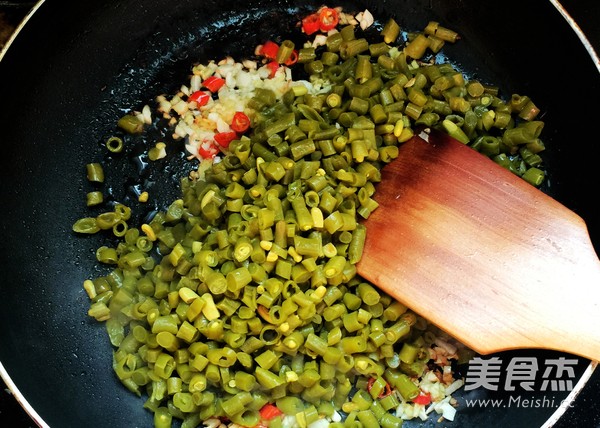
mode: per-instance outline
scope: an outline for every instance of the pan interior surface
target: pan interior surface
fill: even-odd
[[[104,326],[86,315],[89,300],[82,287],[83,280],[106,273],[95,261],[95,249],[109,241],[106,236],[79,237],[70,232],[74,221],[86,215],[85,195],[91,188],[85,177],[85,164],[98,161],[106,165],[107,193],[111,199],[129,202],[140,220],[179,197],[179,182],[195,165],[186,160],[181,143],[173,145],[166,160],[148,167],[138,157],[148,141],[141,137],[124,156],[107,155],[100,145],[115,131],[115,123],[125,110],[138,109],[162,93],[173,93],[186,79],[193,64],[231,55],[238,60],[260,43],[292,33],[299,18],[322,5],[318,1],[299,2],[267,0],[231,1],[82,1],[75,4],[46,0],[11,46],[0,66],[0,74],[5,102],[0,104],[3,125],[0,200],[7,211],[0,225],[4,242],[0,249],[2,271],[0,325],[0,360],[19,390],[49,426],[130,427],[152,426],[152,414],[142,408],[143,400],[126,390],[113,374],[111,348]],[[378,2],[339,2],[348,12],[369,9],[378,20],[394,16],[404,29],[420,30],[432,19],[460,32],[463,40],[443,50],[462,70],[484,81],[498,84],[504,93],[529,93],[544,112],[549,182],[545,190],[586,219],[593,242],[600,245],[600,220],[592,206],[597,156],[600,150],[588,132],[596,119],[592,109],[567,110],[600,96],[600,80],[595,66],[578,39],[548,1],[531,1],[525,9],[516,1],[498,2],[422,0],[389,0]],[[482,426],[493,423],[513,427],[540,426],[552,413],[554,408],[524,409],[460,408],[456,427]],[[154,201],[149,207],[134,203],[138,186],[150,189]],[[516,354],[547,358],[560,355],[550,351],[529,351]],[[168,138],[167,132],[158,130],[145,138]],[[434,417],[428,422],[405,424],[411,426],[437,426]],[[584,371],[588,361],[578,360],[577,377]],[[567,394],[557,393],[557,402]]]

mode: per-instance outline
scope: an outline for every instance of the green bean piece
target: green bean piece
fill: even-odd
[[[258,102],[261,106],[262,105],[269,107],[274,105],[276,101],[276,96],[274,92],[270,89],[266,88],[257,88],[254,95],[253,100]]]
[[[256,378],[252,375],[241,371],[237,371],[234,376],[235,386],[245,391],[249,392],[253,390],[256,384]]]
[[[112,228],[113,232],[114,235],[118,237],[123,237],[126,233],[128,229],[128,227],[127,223],[123,220],[119,220],[118,222],[114,224]]]
[[[510,113],[511,112],[498,110],[494,112],[493,125],[495,127],[501,129],[506,129],[512,121],[512,117]]]
[[[423,107],[418,105],[411,102],[409,102],[406,106],[404,110],[404,113],[408,116],[414,120],[418,120],[420,116],[423,111]]]
[[[439,25],[439,23],[431,20],[425,28],[424,33],[430,35],[435,36],[445,41],[454,43],[459,39],[459,35],[454,31],[446,28]]]
[[[304,345],[307,349],[309,349],[313,351],[317,354],[322,356],[326,353],[328,348],[327,343],[325,340],[316,335],[311,333],[308,336]]]
[[[387,412],[383,414],[379,420],[380,426],[383,428],[397,428],[402,426],[403,422],[404,421],[391,413]]]
[[[167,407],[158,407],[154,412],[154,428],[171,428],[172,424],[172,416],[169,411]]]
[[[296,419],[300,426],[309,426],[315,422],[319,419],[319,415],[317,410],[314,405],[308,405],[303,411],[296,414]]]
[[[357,55],[357,61],[354,74],[355,78],[360,81],[364,81],[371,78],[373,75],[373,69],[371,61],[371,57],[366,55]]]
[[[230,416],[232,421],[237,424],[241,426],[245,426],[249,427],[256,426],[260,420],[260,413],[256,410],[248,409],[240,412],[236,414]]]
[[[427,37],[429,44],[429,49],[434,53],[438,53],[442,49],[445,44],[445,41],[438,37],[429,35]]]
[[[104,173],[103,166],[99,163],[90,163],[86,165],[87,177],[88,181],[98,183],[103,183],[105,178]]]
[[[337,32],[327,36],[326,43],[327,51],[332,52],[338,52],[340,48],[340,46],[343,41],[343,35],[341,32]]]
[[[379,303],[381,297],[378,291],[370,284],[365,282],[361,282],[357,287],[358,296],[361,298],[364,303],[370,306],[374,305]]]
[[[330,140],[334,138],[340,134],[340,130],[336,127],[330,127],[316,132],[315,132],[312,137],[315,141],[326,140]]]
[[[358,117],[358,113],[354,111],[346,111],[342,113],[341,113],[338,118],[338,122],[343,126],[348,128],[353,126],[354,122]],[[343,141],[342,139],[338,139],[338,142]]]
[[[373,122],[376,124],[381,124],[386,122],[388,117],[386,113],[382,104],[376,104],[372,106],[371,106],[369,110],[369,113]]]
[[[471,104],[464,98],[459,96],[453,96],[455,97],[450,96],[448,101],[450,106],[453,111],[456,111],[462,114],[464,114],[471,108]]]
[[[174,317],[168,315],[164,315],[155,319],[152,325],[152,333],[167,332],[174,334],[176,334],[178,330],[178,324]]]
[[[276,404],[279,409],[285,414],[294,416],[304,410],[304,405],[302,401],[299,397],[290,396],[286,396],[286,397],[276,400]]]
[[[405,46],[404,51],[406,55],[414,59],[420,59],[424,55],[426,50],[429,46],[429,40],[426,36],[422,34],[418,34],[416,37]]]
[[[364,38],[359,39],[345,40],[340,46],[340,57],[345,60],[349,58],[354,57],[368,50],[369,49],[369,45],[368,41]]]
[[[366,228],[362,225],[358,225],[355,229],[352,234],[352,239],[349,246],[348,253],[348,260],[351,264],[355,264],[359,261],[362,256],[363,251],[366,237]]]
[[[277,51],[275,58],[276,61],[281,64],[289,60],[292,55],[295,45],[293,41],[289,40],[284,40],[280,45]]]
[[[224,347],[219,349],[208,349],[206,356],[210,363],[220,367],[231,367],[235,363],[237,359],[236,352],[232,349],[228,347]]]
[[[242,412],[248,404],[252,402],[253,398],[251,394],[247,391],[243,391],[236,394],[230,398],[221,402],[221,407],[227,416],[231,417],[233,415]]]
[[[307,73],[312,74],[319,74],[323,72],[325,68],[325,67],[321,60],[317,59],[314,60],[309,62],[305,64],[304,68]]]
[[[303,372],[299,375],[298,382],[306,388],[308,388],[316,384],[320,380],[320,376],[317,370],[313,368],[308,368],[305,366]]]
[[[389,343],[395,343],[410,332],[410,327],[408,323],[401,319],[393,325],[387,328],[385,332],[386,337]]]
[[[338,62],[340,57],[337,53],[329,51],[324,51],[321,55],[321,62],[325,65],[329,67],[331,66],[335,66]]]
[[[290,201],[296,217],[296,221],[300,230],[302,231],[306,231],[313,227],[313,219],[306,205],[305,199],[302,197],[296,197]],[[296,249],[298,252],[298,244],[296,244]],[[299,252],[299,254],[305,254],[307,253]]]
[[[340,31],[343,41],[347,41],[355,39],[355,27],[352,25],[345,25]]]
[[[291,126],[295,124],[295,117],[293,113],[289,113],[284,115],[280,118],[266,127],[264,131],[267,138],[273,135],[284,131]],[[260,153],[263,155],[269,153],[266,149]],[[265,160],[269,161],[275,159],[265,159]],[[257,147],[256,143],[253,147]],[[266,156],[270,157],[269,155]]]
[[[305,139],[294,143],[290,147],[290,151],[294,160],[298,160],[315,152],[316,150],[316,145],[312,139]]]
[[[357,417],[360,422],[366,427],[372,427],[377,428],[381,426],[379,422],[373,413],[370,409],[366,409],[358,412]]]
[[[154,368],[153,372],[158,376],[163,379],[168,379],[171,375],[175,367],[175,363],[174,359],[171,355],[164,353],[160,353],[157,358],[154,364]]]
[[[118,264],[118,255],[116,249],[104,246],[101,247],[96,250],[96,257],[99,262],[107,264]]]
[[[121,218],[119,214],[115,212],[107,212],[99,214],[96,218],[96,223],[99,228],[105,230],[110,229],[119,222]]]
[[[502,137],[502,142],[508,146],[512,146],[530,143],[536,140],[539,136],[544,126],[544,123],[540,121],[532,121],[528,122],[525,122],[515,127],[505,131]]]
[[[538,168],[532,167],[527,170],[522,176],[523,179],[529,183],[535,186],[540,186],[543,181],[545,177],[545,175],[544,171],[543,171]]]
[[[400,317],[400,316],[406,312],[408,308],[400,302],[395,301],[384,310],[383,316],[385,320],[393,321],[397,321]]]
[[[110,152],[116,153],[120,153],[123,149],[124,145],[123,144],[123,140],[120,138],[115,136],[111,136],[113,137],[108,138],[105,144],[107,148]]]
[[[261,367],[267,370],[271,369],[279,359],[279,355],[271,350],[266,350],[255,358],[255,362]]]
[[[489,157],[492,157],[500,154],[500,142],[498,138],[491,136],[482,136],[475,139],[474,145],[478,146],[479,151]]]
[[[232,292],[236,292],[240,290],[247,285],[252,281],[252,277],[247,267],[241,267],[229,272],[226,276],[227,285],[227,289]]]
[[[540,112],[540,109],[530,100],[528,100],[523,107],[519,113],[518,116],[520,118],[527,121],[531,121],[537,117]]]
[[[130,134],[138,134],[142,132],[144,127],[143,123],[136,115],[132,114],[126,114],[119,119],[117,123],[118,127],[122,129],[126,132]]]
[[[405,374],[401,373],[394,381],[393,386],[395,386],[402,397],[406,400],[411,400],[415,398],[419,393],[419,389],[417,385],[415,385],[413,381]]]
[[[93,234],[98,232],[101,230],[97,223],[97,218],[82,218],[73,223],[72,230],[77,233],[88,234]]]
[[[362,309],[358,309],[360,310],[350,312],[343,315],[342,319],[344,328],[349,332],[356,332],[360,331],[364,328],[368,321],[364,315],[366,313]]]
[[[199,332],[193,325],[186,321],[184,321],[181,325],[176,335],[176,337],[185,341],[188,343],[192,343],[196,341],[199,336]]]
[[[196,410],[197,406],[193,402],[192,394],[183,392],[177,392],[173,394],[173,405],[178,409],[185,413],[190,413]]]
[[[285,384],[284,380],[274,373],[261,367],[256,367],[255,375],[257,380],[261,385],[263,387],[268,390],[271,390],[277,387]]]
[[[363,337],[359,336],[348,336],[350,337],[345,337],[341,339],[340,344],[342,350],[345,354],[349,355],[363,352],[367,349],[367,345],[366,341]]]
[[[399,357],[402,362],[409,364],[413,363],[417,357],[419,352],[419,348],[409,343],[404,343],[399,353]]]
[[[519,153],[523,159],[526,163],[528,165],[532,167],[537,167],[541,165],[543,161],[542,162],[542,157],[530,150],[529,145],[525,145],[527,146],[523,146],[519,149]]]
[[[100,204],[103,203],[104,198],[102,192],[98,191],[92,191],[94,192],[89,192],[87,193],[86,202],[87,200],[86,205],[89,207],[95,206]]]
[[[352,97],[356,97],[361,98],[366,100],[367,99],[371,96],[371,91],[367,85],[364,85],[360,83],[355,83],[350,85],[349,84],[348,93]]]
[[[306,47],[298,50],[298,57],[297,62],[300,63],[310,63],[310,62],[315,60],[316,58],[315,48],[311,47]]]
[[[448,119],[444,119],[442,124],[447,133],[452,137],[466,145],[470,141],[469,137],[465,134],[463,130],[454,123]]]
[[[391,17],[386,23],[384,27],[381,32],[381,36],[383,36],[383,41],[388,44],[392,43],[396,41],[400,33],[400,27],[396,21]]]

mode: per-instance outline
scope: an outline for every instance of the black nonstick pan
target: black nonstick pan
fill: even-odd
[[[127,391],[113,374],[111,348],[103,326],[86,315],[89,301],[81,282],[104,272],[95,259],[94,250],[105,242],[106,236],[80,237],[71,232],[73,221],[86,215],[85,194],[91,188],[85,177],[85,163],[103,162],[106,166],[108,192],[114,200],[132,201],[136,186],[142,183],[156,196],[150,206],[133,205],[138,221],[154,210],[162,209],[179,195],[179,178],[186,176],[192,167],[181,150],[171,150],[166,161],[144,168],[138,159],[145,141],[121,158],[109,158],[100,144],[115,131],[115,123],[124,112],[151,102],[157,94],[174,92],[184,81],[194,63],[252,52],[257,44],[277,35],[289,33],[302,16],[322,5],[319,1],[233,0],[134,1],[130,0],[63,2],[48,0],[41,2],[0,62],[1,179],[0,196],[4,213],[0,222],[0,373],[38,425],[54,427],[152,427],[152,414],[141,407],[144,401]],[[590,51],[552,2],[542,0],[489,2],[473,0],[386,0],[329,4],[357,12],[368,8],[380,22],[392,15],[406,30],[420,30],[432,19],[460,32],[461,42],[444,48],[444,53],[459,68],[481,80],[497,84],[504,94],[521,93],[530,95],[543,112],[545,157],[548,180],[543,190],[586,219],[595,248],[600,244],[600,216],[597,210],[597,108],[593,107],[600,97],[599,59]],[[576,360],[568,389],[522,391],[520,405],[499,406],[483,405],[466,406],[466,399],[480,398],[511,399],[516,393],[480,389],[456,394],[460,406],[455,422],[409,421],[404,426],[480,427],[485,426],[535,427],[548,424],[562,411],[560,403],[583,385],[596,365],[584,359],[551,351],[523,350],[500,354],[504,362],[517,358],[531,358],[541,363],[562,358]],[[0,426],[9,424],[0,413]]]

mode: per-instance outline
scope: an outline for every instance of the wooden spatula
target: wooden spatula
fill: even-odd
[[[600,361],[600,262],[594,250],[584,221],[573,212],[541,191],[472,149],[438,131],[420,132],[429,142],[418,136],[402,145],[398,158],[384,168],[382,181],[377,186],[375,198],[380,205],[366,220],[367,236],[363,256],[357,267],[361,275],[480,354],[523,348],[538,348],[558,350]]]

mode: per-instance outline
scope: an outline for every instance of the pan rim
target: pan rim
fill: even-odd
[[[30,10],[27,14],[19,24],[3,47],[0,51],[0,62],[3,58],[15,39],[23,28],[33,15],[41,6],[46,0],[39,0]]]
[[[0,362],[0,376],[10,391],[12,395],[31,418],[40,428],[51,428],[36,411],[33,407],[21,392],[11,378],[1,361]]]
[[[576,34],[592,59],[600,74],[600,57],[583,31],[573,18],[567,11],[563,5],[557,0],[549,0],[550,2],[557,10],[567,22]]]
[[[574,401],[585,386],[596,369],[599,362],[591,360],[589,364],[573,389],[568,395],[567,397],[556,410],[540,428],[551,428],[557,423]]]
[[[598,366],[598,361],[590,360],[586,368],[574,387],[560,405],[540,428],[552,428],[560,419],[575,400],[586,385]],[[19,389],[0,360],[0,377],[6,385],[12,395],[36,425],[41,428],[51,428],[37,412]],[[600,74],[600,57],[583,31],[558,0],[548,0],[557,10],[569,25],[578,37],[593,61]],[[16,38],[28,22],[44,3],[47,0],[38,0],[19,24],[8,40],[0,51],[0,63],[4,57]]]

